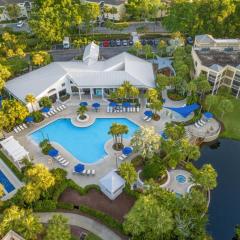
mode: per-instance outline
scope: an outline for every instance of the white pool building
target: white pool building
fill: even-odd
[[[57,62],[53,62],[48,65],[15,78],[6,83],[6,90],[15,98],[25,103],[25,98],[27,94],[31,94],[35,96],[38,102],[42,97],[47,96],[51,98],[53,102],[58,100],[67,94],[72,95],[78,95],[80,100],[82,97],[97,98],[105,98],[125,81],[129,81],[133,85],[142,91],[155,86],[155,80],[153,67],[151,63],[125,52],[119,54],[106,60],[99,60],[99,46],[91,42],[85,49],[82,61]],[[34,107],[38,107],[37,103]],[[31,106],[29,105],[29,109],[31,110]]]

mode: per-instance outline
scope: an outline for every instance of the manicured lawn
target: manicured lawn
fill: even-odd
[[[234,106],[234,111],[230,113],[225,113],[223,119],[221,119],[221,114],[219,110],[215,109],[214,108],[213,112],[224,124],[225,130],[226,131],[222,132],[221,137],[229,138],[232,139],[236,140],[240,140],[240,100],[232,97],[230,98],[229,98],[232,102]]]

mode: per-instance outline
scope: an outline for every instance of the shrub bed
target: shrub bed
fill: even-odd
[[[167,93],[169,99],[173,100],[174,101],[179,101],[185,99],[185,96],[179,95],[177,92],[169,90]]]
[[[23,178],[23,174],[14,164],[11,160],[7,158],[5,154],[1,151],[0,152],[0,157],[4,162],[12,171],[17,177],[20,180],[24,179]]]

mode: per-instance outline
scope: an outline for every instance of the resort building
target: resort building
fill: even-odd
[[[32,7],[32,3],[31,1],[17,0],[0,0],[0,21],[12,20],[11,19],[9,15],[8,16],[7,5],[11,4],[15,4],[19,7],[20,11],[20,16],[18,17],[28,17],[28,15]]]
[[[215,39],[209,35],[197,35],[195,39],[194,45],[192,49],[192,56],[194,64],[194,72],[195,78],[201,74],[205,74],[209,81],[212,86],[212,93],[214,94],[218,91],[219,87],[224,86],[231,88],[232,94],[238,98],[240,95],[240,39]]]
[[[107,98],[110,93],[114,91],[126,81],[128,81],[142,92],[146,92],[146,89],[151,88],[155,86],[155,78],[152,64],[144,60],[125,52],[103,61],[98,60],[99,58],[99,46],[91,42],[85,49],[83,57],[83,61],[55,62],[23,75],[15,78],[7,82],[5,87],[11,96],[25,103],[25,98],[27,94],[33,94],[36,98],[38,102],[42,97],[47,96],[51,98],[53,102],[60,100],[62,96],[71,95],[78,95],[79,99],[86,98],[92,99],[95,98]],[[27,104],[30,111],[32,110],[30,104]],[[34,107],[36,109],[39,105],[36,103]]]

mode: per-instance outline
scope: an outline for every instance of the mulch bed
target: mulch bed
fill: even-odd
[[[59,199],[59,202],[63,202],[70,203],[74,204],[75,206],[84,205],[105,213],[118,220],[123,223],[124,217],[130,210],[134,204],[135,200],[133,197],[129,196],[123,192],[118,198],[113,201],[109,199],[103,194],[94,189],[89,191],[86,195],[82,196],[76,191],[68,188],[62,194]]]

